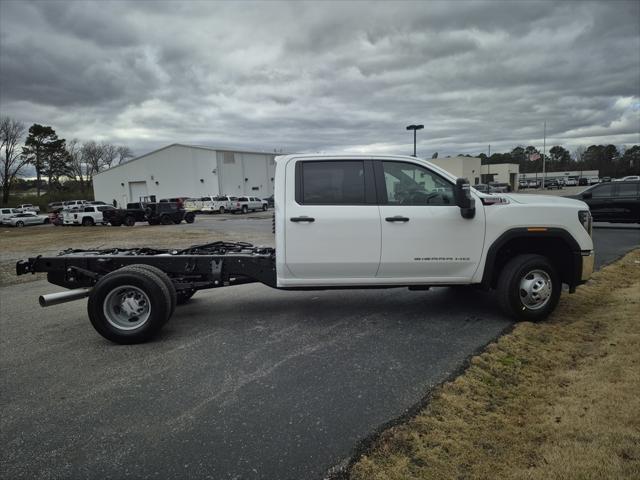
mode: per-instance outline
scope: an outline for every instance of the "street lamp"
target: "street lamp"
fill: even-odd
[[[413,130],[414,136],[414,143],[413,156],[416,157],[416,131],[424,128],[424,125],[410,125],[405,128],[408,130]]]

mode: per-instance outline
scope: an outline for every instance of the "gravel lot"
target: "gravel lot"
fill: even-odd
[[[368,291],[283,292],[255,284],[198,293],[188,305],[180,307],[157,342],[129,347],[110,344],[95,333],[86,318],[85,300],[41,310],[37,303],[37,295],[59,290],[43,281],[0,288],[0,373],[2,380],[0,431],[0,478],[211,478],[220,479],[249,478],[282,479],[321,478],[327,469],[348,457],[357,442],[420,401],[433,387],[459,369],[467,357],[512,326],[499,312],[491,295],[481,292],[458,292],[444,287],[421,293],[400,289]],[[239,217],[199,217],[195,224],[165,227],[139,226],[131,229],[106,227],[80,228],[38,227],[1,233],[3,259],[61,250],[57,235],[76,237],[77,246],[97,245],[106,232],[110,239],[103,244],[149,245],[183,245],[225,238],[250,239],[267,245],[272,241],[270,213]],[[594,234],[598,265],[613,260],[640,243],[640,230],[597,229]]]

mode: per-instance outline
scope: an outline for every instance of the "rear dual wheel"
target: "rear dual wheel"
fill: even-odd
[[[89,318],[96,331],[106,339],[119,344],[133,344],[147,341],[157,334],[172,315],[177,302],[175,289],[169,278],[165,273],[153,266],[139,264],[122,268],[108,274],[99,280],[91,292],[87,306]]]

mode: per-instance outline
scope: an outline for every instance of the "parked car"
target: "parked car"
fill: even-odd
[[[545,188],[548,189],[560,189],[563,187],[562,186],[557,179],[545,179],[544,184]]]
[[[565,185],[568,186],[578,186],[578,182],[577,178],[571,177],[569,177],[565,179]]]
[[[1,208],[0,211],[0,222],[13,216],[21,212],[15,208]]]
[[[492,186],[485,184],[477,184],[472,187],[474,188],[478,191],[484,193],[493,193],[494,190]]]
[[[616,179],[613,181],[621,181],[636,180],[640,180],[640,176],[636,175],[632,175],[630,176],[626,176],[620,179]]]
[[[35,212],[21,212],[7,218],[2,221],[3,225],[13,226],[18,228],[30,225],[49,224],[49,219],[48,215],[40,215]]]
[[[104,222],[114,226],[119,226],[123,225],[130,226],[134,226],[136,222],[143,222],[147,221],[145,206],[147,204],[140,202],[134,202],[126,204],[126,209],[108,209],[102,212],[103,216]]]
[[[49,212],[62,209],[64,206],[63,202],[49,202],[47,206]]]
[[[602,183],[611,182],[611,177],[607,176],[603,177],[602,176],[602,180],[601,178]]]
[[[21,212],[31,212],[38,213],[41,211],[40,210],[39,206],[35,206],[32,204],[19,204],[16,209]]]
[[[182,196],[184,197],[165,198],[159,200],[159,203],[175,203],[177,204],[179,208],[183,208],[184,202],[190,198],[188,197]]]
[[[198,212],[202,211],[203,204],[207,199],[213,197],[199,197],[197,198],[189,198],[184,201],[183,208],[187,211],[194,212]]]
[[[269,208],[274,208],[275,204],[274,203],[274,196],[272,193],[272,195],[264,199],[263,200],[267,202],[268,209]]]
[[[592,177],[588,177],[589,186],[590,185],[592,185],[600,183],[600,178],[596,176],[590,176]]]
[[[529,188],[539,188],[541,184],[541,180],[537,180],[533,179],[535,180],[529,180],[528,183]]]
[[[525,189],[529,187],[528,182],[525,180],[520,180],[518,184],[520,190],[521,189]]]
[[[579,194],[567,197],[581,200],[588,204],[592,214],[594,221],[618,223],[640,223],[640,180],[632,180],[628,181],[612,182],[597,184],[585,190]]]
[[[156,203],[150,203],[145,205],[145,212],[147,220],[150,225],[156,225],[161,224],[163,225],[178,224],[183,220],[187,223],[193,223],[195,220],[195,214],[192,212],[187,212],[176,202],[160,202]]]
[[[578,180],[578,185],[581,186],[587,186],[590,184],[588,178],[586,177],[580,177]]]
[[[94,201],[96,200],[87,202],[87,204],[92,205],[108,205],[105,202],[101,201]]]
[[[488,183],[495,193],[504,193],[511,192],[512,189],[510,184],[507,183],[493,182]]]
[[[215,197],[210,206],[203,206],[203,211],[207,211],[216,212],[223,214],[226,212],[233,212],[237,211],[241,209],[238,205],[238,197],[234,196],[221,195],[216,197]]]
[[[63,202],[63,208],[66,210],[77,208],[78,208],[88,203],[88,201],[86,200],[69,200],[71,201],[67,201]]]
[[[242,196],[237,198],[236,204],[234,212],[240,211],[242,213],[246,213],[249,211],[266,210],[267,206],[262,200],[256,197],[248,196]]]
[[[82,207],[63,211],[63,225],[75,225],[92,226],[98,224],[106,225],[108,223],[104,216],[105,211],[115,210],[114,206],[106,205],[91,205],[87,203]]]

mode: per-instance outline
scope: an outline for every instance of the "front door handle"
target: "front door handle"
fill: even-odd
[[[387,217],[384,219],[388,222],[408,222],[410,219],[406,217],[400,216],[396,216],[392,217]]]
[[[315,221],[315,218],[306,216],[301,216],[299,217],[292,217],[291,216],[290,221],[298,223],[299,222],[306,222],[311,223]]]

